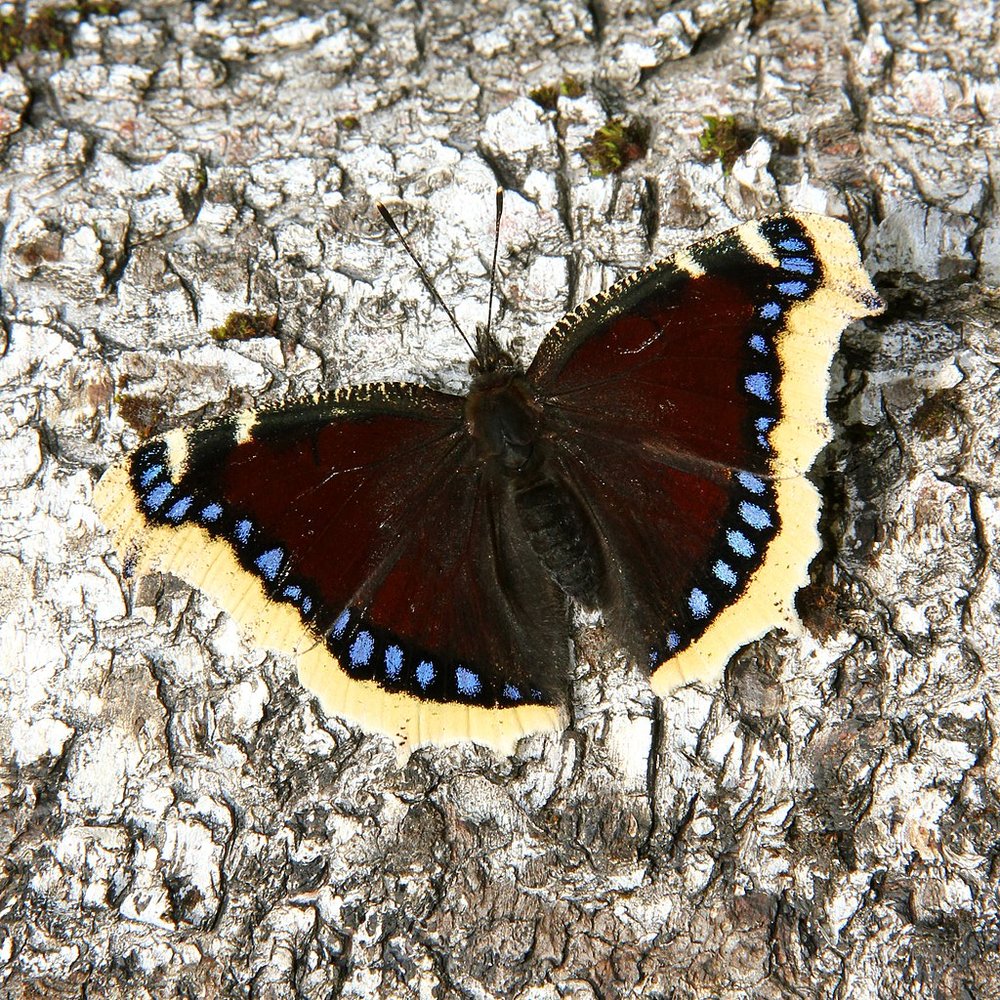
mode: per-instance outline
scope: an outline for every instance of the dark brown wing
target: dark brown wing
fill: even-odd
[[[565,601],[532,557],[505,493],[484,476],[473,459],[463,423],[463,399],[414,385],[355,386],[327,399],[252,413],[147,443],[101,481],[97,503],[118,534],[119,549],[148,565],[168,569],[209,593],[253,630],[260,643],[297,651],[301,676],[329,710],[397,734],[403,743],[468,737],[505,747],[523,731],[557,724],[566,691],[569,654]]]
[[[545,339],[528,373],[547,409],[563,427],[562,462],[602,530],[618,591],[606,614],[629,648],[650,647],[654,687],[664,691],[679,680],[720,670],[736,647],[793,618],[792,600],[817,549],[818,494],[803,476],[828,435],[825,405],[830,360],[850,319],[879,312],[882,306],[862,268],[854,238],[844,224],[819,216],[781,216],[759,223],[749,223],[626,278],[561,321]]]

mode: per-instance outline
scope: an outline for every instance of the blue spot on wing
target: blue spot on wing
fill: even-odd
[[[397,645],[391,645],[386,648],[384,656],[386,676],[393,680],[397,679],[401,674],[403,663],[403,651],[401,647]]]
[[[363,630],[358,633],[349,651],[349,659],[351,664],[356,667],[367,665],[374,651],[374,638],[370,632]]]
[[[797,257],[790,257],[786,258],[782,258],[780,262],[782,269],[796,273],[807,275],[813,275],[815,268],[815,263],[811,260],[807,258]]]
[[[239,543],[245,545],[249,540],[253,525],[251,521],[245,518],[238,521],[234,529],[234,536]]]
[[[221,516],[223,512],[222,506],[217,503],[213,502],[206,505],[202,510],[200,514],[201,520],[207,523],[212,523],[218,520]]]
[[[739,471],[736,475],[737,479],[742,486],[750,492],[757,495],[761,495],[765,492],[766,486],[763,480],[756,476],[746,471]]]
[[[156,464],[143,472],[140,478],[140,487],[144,489],[151,485],[159,476],[164,470],[163,464]]]
[[[418,665],[416,671],[416,679],[421,688],[426,689],[432,682],[436,674],[436,671],[433,663],[424,659]]]
[[[330,634],[339,639],[343,636],[350,620],[351,614],[350,609],[344,609],[333,624],[330,630]]]
[[[503,690],[503,696],[506,700],[515,702],[522,700],[522,695],[520,690],[516,685],[507,684]]]
[[[763,401],[770,401],[772,397],[772,380],[770,375],[766,373],[761,372],[751,374],[745,377],[744,382],[746,389],[753,395]]]
[[[768,511],[757,505],[744,501],[738,506],[738,512],[741,519],[751,527],[757,530],[764,530],[771,527],[772,523],[772,518]]]
[[[760,314],[764,319],[771,320],[777,319],[781,314],[781,307],[779,303],[775,302],[770,302],[763,305],[760,309]]]
[[[763,449],[770,451],[770,444],[767,439],[766,435],[774,422],[774,418],[764,417],[760,417],[755,420],[755,426],[759,433],[757,438],[758,442]]]
[[[698,619],[704,618],[708,616],[711,610],[711,605],[707,594],[699,588],[693,588],[689,596],[688,601],[689,607],[693,616]]]
[[[462,666],[456,667],[455,676],[457,689],[462,694],[468,696],[473,696],[479,694],[482,688],[481,680],[478,674]]]
[[[269,581],[273,581],[277,577],[284,555],[284,551],[280,548],[272,548],[262,553],[256,558],[255,563],[263,576]]]
[[[768,346],[764,337],[759,334],[755,334],[750,337],[748,342],[750,347],[758,353],[764,354],[768,353]]]
[[[713,574],[723,583],[730,587],[735,587],[738,581],[738,577],[732,567],[720,559],[714,565],[712,569]]]
[[[780,249],[790,252],[800,252],[807,249],[807,244],[800,239],[791,237],[782,240],[777,244]]]
[[[726,533],[727,542],[730,548],[739,555],[745,558],[749,558],[755,555],[756,549],[753,543],[742,532],[730,529]]]
[[[776,285],[777,290],[782,294],[792,297],[802,297],[808,290],[808,285],[802,281],[791,281],[787,282],[781,282]]]
[[[175,522],[180,522],[184,517],[194,502],[194,498],[190,495],[186,495],[178,500],[169,508],[165,514],[166,519]]]
[[[174,488],[172,484],[168,482],[164,482],[153,488],[146,496],[143,501],[146,508],[152,511],[158,510],[172,493]]]

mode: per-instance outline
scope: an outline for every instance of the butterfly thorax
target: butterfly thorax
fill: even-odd
[[[589,608],[601,607],[605,565],[598,532],[580,498],[556,460],[555,430],[526,378],[515,370],[484,373],[477,377],[466,401],[466,426],[488,481],[498,485],[512,502],[520,528],[552,579],[566,594]]]

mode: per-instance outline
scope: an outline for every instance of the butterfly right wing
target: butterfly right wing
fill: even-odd
[[[528,373],[547,411],[560,421],[564,475],[576,484],[607,541],[607,557],[618,595],[606,612],[628,649],[640,641],[652,648],[651,672],[654,689],[663,692],[682,681],[720,671],[737,647],[794,618],[793,599],[818,548],[819,494],[804,476],[829,434],[826,400],[830,363],[843,329],[851,319],[878,313],[883,307],[862,267],[855,238],[843,223],[820,216],[788,215],[746,224],[627,277],[562,320],[544,340]]]

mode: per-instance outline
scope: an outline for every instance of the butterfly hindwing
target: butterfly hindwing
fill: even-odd
[[[353,386],[327,398],[251,413],[148,442],[102,480],[96,500],[132,570],[166,569],[206,591],[247,626],[259,643],[297,653],[301,678],[329,711],[395,734],[403,744],[468,737],[506,747],[524,731],[556,725],[568,665],[566,605],[541,570],[519,556],[520,539],[501,495],[468,460],[468,443],[463,431],[463,399],[416,385]]]
[[[627,643],[636,631],[650,644],[654,688],[663,692],[677,683],[721,670],[737,647],[794,618],[793,595],[806,581],[808,564],[817,549],[818,493],[803,476],[829,434],[824,398],[830,364],[842,330],[851,319],[880,311],[881,305],[861,264],[854,237],[843,223],[817,216],[783,216],[739,227],[633,274],[568,315],[546,337],[528,373],[546,404],[572,431],[566,435],[565,460],[601,528],[617,572],[619,599],[605,614]]]

